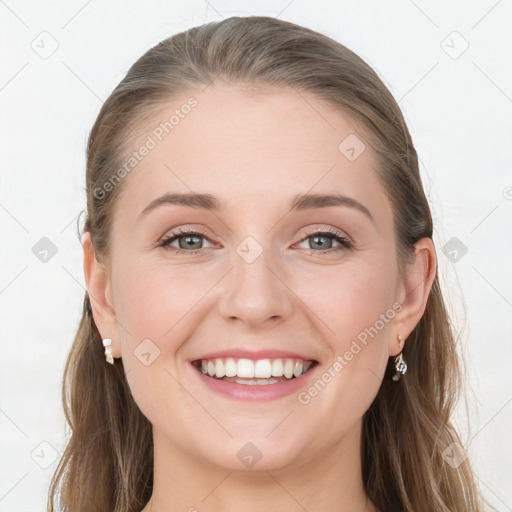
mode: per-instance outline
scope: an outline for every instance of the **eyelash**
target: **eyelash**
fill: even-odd
[[[314,235],[327,236],[332,238],[341,244],[341,247],[333,248],[323,251],[309,250],[320,255],[332,253],[341,250],[350,250],[353,246],[349,239],[343,235],[340,231],[330,228],[324,230],[312,231],[306,232],[304,237],[300,240],[299,244],[303,242]],[[199,231],[189,230],[184,230],[180,228],[163,239],[158,247],[162,247],[174,253],[192,255],[200,252],[204,249],[199,249],[190,251],[170,246],[169,244],[183,235],[197,235],[206,239],[211,242],[209,238],[206,234]]]
[[[341,247],[334,248],[322,251],[316,251],[312,249],[308,249],[315,253],[322,254],[326,254],[339,251],[340,250],[349,250],[353,248],[352,244],[346,236],[345,236],[339,231],[333,228],[329,228],[322,230],[314,230],[305,232],[305,236],[301,239],[300,243],[306,240],[314,235],[327,236],[332,238],[340,243]]]

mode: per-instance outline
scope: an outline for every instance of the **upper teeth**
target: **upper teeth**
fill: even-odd
[[[208,360],[201,360],[201,370],[203,374],[207,374],[212,377],[220,378],[224,377],[259,378],[279,377],[284,376],[289,379],[293,377],[298,377],[307,371],[312,364],[312,361],[305,361],[298,359],[264,359],[258,360],[226,358],[217,358]]]

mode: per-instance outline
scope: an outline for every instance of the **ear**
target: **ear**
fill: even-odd
[[[396,334],[389,343],[389,355],[394,356],[401,352],[401,348],[398,347],[396,336],[400,335],[404,342],[419,322],[424,313],[428,299],[436,273],[437,262],[436,253],[432,240],[426,237],[419,240],[415,245],[415,257],[412,263],[407,264],[405,280],[399,283],[398,292],[398,300],[402,305],[402,309],[395,315],[395,324]]]
[[[113,357],[120,357],[121,353],[119,339],[116,339],[118,330],[116,316],[111,293],[111,285],[109,276],[104,265],[99,262],[96,257],[90,233],[86,232],[83,236],[82,242],[84,254],[84,271],[85,279],[92,310],[94,321],[102,338],[112,338],[112,343],[111,347]]]

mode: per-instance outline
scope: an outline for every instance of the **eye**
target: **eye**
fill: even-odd
[[[348,238],[341,232],[332,228],[328,228],[330,229],[306,232],[306,236],[301,241],[301,243],[311,239],[308,249],[309,249],[316,253],[323,254],[336,252],[343,249],[347,250],[352,248],[352,244]],[[333,240],[340,244],[340,247],[331,248]],[[316,249],[324,249],[322,250],[314,250]]]
[[[333,228],[313,231],[306,232],[300,243],[306,242],[309,238],[313,241],[307,249],[319,254],[325,254],[332,253],[353,248],[352,244],[348,238],[340,231]],[[178,254],[194,254],[199,253],[204,249],[201,239],[205,239],[211,242],[207,235],[204,233],[190,229],[187,230],[180,228],[172,232],[161,241],[159,246]],[[339,244],[339,247],[332,247],[333,240]],[[178,240],[178,247],[170,245]]]
[[[191,229],[189,230],[184,230],[180,228],[176,231],[171,233],[162,240],[159,246],[178,254],[194,254],[199,252],[203,249],[201,240],[199,239],[203,238],[210,241],[206,234]],[[178,247],[171,246],[171,242],[178,241]]]

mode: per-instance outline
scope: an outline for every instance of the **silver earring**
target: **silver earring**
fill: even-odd
[[[106,361],[111,364],[113,365],[114,363],[114,359],[113,359],[111,347],[110,347],[112,343],[112,339],[103,339],[103,345],[105,348],[105,353]]]
[[[401,351],[395,358],[394,364],[396,372],[392,379],[392,380],[396,382],[400,379],[401,375],[405,374],[407,370],[407,365],[403,357],[403,353]],[[401,347],[402,345],[402,337],[398,334],[398,346]]]

